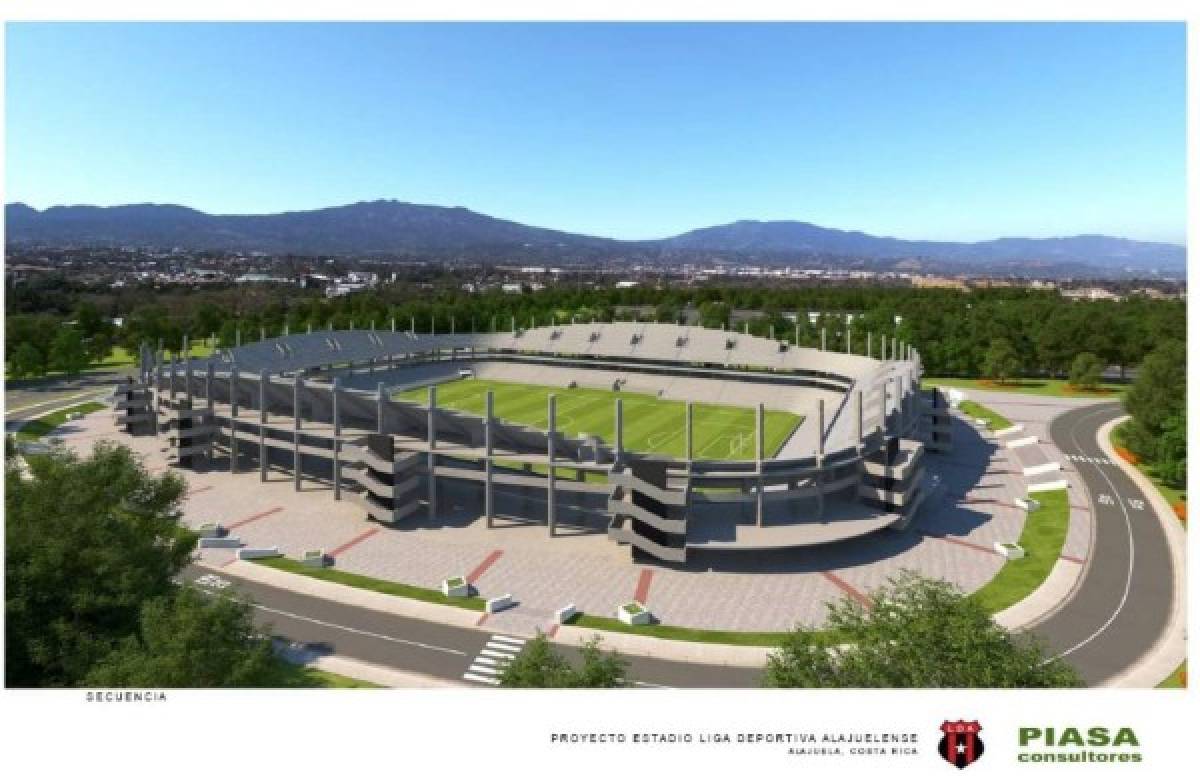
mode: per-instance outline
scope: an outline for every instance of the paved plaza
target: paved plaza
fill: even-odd
[[[190,487],[182,518],[191,526],[218,521],[248,547],[276,547],[293,559],[319,548],[332,556],[338,569],[434,589],[445,576],[466,575],[482,597],[511,593],[519,605],[491,623],[520,632],[546,626],[553,610],[571,603],[583,612],[612,617],[616,606],[638,597],[664,624],[726,630],[773,631],[823,624],[827,605],[845,596],[860,598],[904,568],[948,580],[968,593],[987,583],[1004,564],[992,543],[1017,541],[1027,516],[1013,501],[1025,493],[1026,480],[1012,451],[955,415],[955,451],[949,455],[927,454],[928,498],[909,531],[887,531],[838,544],[778,552],[696,551],[685,568],[630,564],[627,551],[605,538],[602,525],[565,526],[551,539],[544,524],[497,519],[495,529],[487,529],[474,504],[469,502],[434,522],[422,516],[395,528],[372,522],[349,500],[335,501],[329,483],[305,480],[297,493],[290,474],[272,472],[263,484],[257,469],[230,475],[227,461],[219,456],[208,471],[179,471]],[[1081,402],[989,392],[974,396],[1026,428],[1025,435],[1036,435],[1048,459],[1064,463],[1063,477],[1071,484],[1071,523],[1062,557],[1072,563],[1085,563],[1091,542],[1089,516],[1073,466],[1046,441],[1046,425],[1054,415]],[[164,437],[119,435],[108,412],[101,411],[63,426],[58,433],[69,447],[86,452],[96,440],[109,439],[133,448],[153,472],[167,471]],[[199,550],[206,563],[233,563],[232,550]]]

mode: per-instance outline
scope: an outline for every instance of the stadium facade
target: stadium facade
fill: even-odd
[[[181,467],[228,467],[230,471],[288,471],[297,489],[308,479],[329,483],[333,499],[353,498],[374,521],[397,526],[446,524],[483,519],[489,528],[506,521],[543,522],[552,535],[593,527],[631,550],[633,559],[685,564],[690,552],[709,549],[759,551],[818,545],[909,525],[925,495],[923,455],[950,450],[949,417],[938,391],[920,389],[921,363],[916,349],[882,335],[857,344],[863,354],[831,352],[733,332],[664,324],[594,323],[488,333],[418,334],[411,331],[311,331],[218,351],[212,358],[164,361],[160,353],[143,347],[139,377],[116,388],[115,419],[126,432],[160,434],[172,464]],[[613,391],[614,425],[610,436],[571,436],[559,431],[555,397],[548,398],[544,429],[516,424],[493,415],[491,394],[480,416],[438,406],[437,385],[467,376],[551,386],[602,388]],[[626,449],[621,396],[630,392],[687,402],[682,457]],[[704,459],[694,454],[692,401],[755,408],[753,454]],[[773,456],[764,449],[763,418],[767,409],[787,410],[805,418]],[[395,401],[395,392],[427,387],[427,402]]]

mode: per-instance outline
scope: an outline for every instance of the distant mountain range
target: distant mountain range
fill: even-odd
[[[403,256],[632,258],[673,260],[685,255],[772,263],[819,259],[866,260],[873,264],[927,265],[931,263],[984,267],[1000,263],[1012,266],[1083,265],[1107,269],[1182,271],[1187,263],[1184,246],[1095,235],[1054,238],[1004,238],[980,242],[911,241],[822,227],[799,221],[744,221],[698,229],[660,240],[624,241],[535,227],[487,216],[467,209],[382,200],[314,210],[260,215],[213,215],[179,205],[59,206],[40,211],[18,202],[6,205],[6,239],[10,244],[71,245],[110,245],[322,255]]]

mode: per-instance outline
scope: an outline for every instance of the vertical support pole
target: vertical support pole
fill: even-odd
[[[230,435],[230,473],[237,473],[238,451],[237,420],[238,416],[239,367],[235,364],[232,368],[230,378],[230,394],[231,412]]]
[[[436,386],[429,386],[428,393],[428,471],[429,476],[428,485],[429,489],[428,496],[429,516],[433,517],[437,510],[436,454],[436,409],[437,405]],[[382,394],[382,383],[379,388]]]
[[[410,334],[415,334],[415,316],[410,316]]]
[[[762,528],[764,520],[764,486],[763,469],[764,447],[764,407],[763,403],[757,403],[755,410],[755,451],[756,473],[756,525]]]
[[[214,372],[214,363],[210,360],[207,365],[205,377],[206,408],[211,414],[214,406],[213,390]]]
[[[391,316],[391,330],[394,334],[396,331],[396,321],[395,316]]]
[[[622,463],[624,458],[623,447],[623,406],[622,399],[619,398],[615,400],[614,418],[615,425],[614,432],[614,451],[615,463],[618,465]]]
[[[173,405],[177,392],[177,376],[179,361],[178,355],[173,353],[170,364],[170,371],[169,394]]]
[[[299,491],[301,487],[301,471],[300,432],[302,423],[301,412],[301,401],[302,379],[298,373],[293,379],[293,478],[294,490]]]
[[[266,482],[269,470],[269,457],[266,439],[265,427],[268,421],[267,396],[269,381],[269,373],[265,370],[261,370],[259,376],[259,459],[260,481]]]
[[[794,344],[799,346],[800,334],[800,328],[799,319],[797,316],[797,321],[795,325],[794,338]],[[796,314],[799,316],[799,313]]]
[[[894,379],[895,392],[894,397],[894,402],[897,416],[896,425],[896,436],[901,436],[903,428],[902,377],[897,375]]]
[[[556,397],[553,393],[548,397],[547,472],[547,521],[549,537],[554,537],[556,530],[556,506],[555,473],[554,465],[555,455],[556,415]]]
[[[484,438],[485,454],[485,512],[486,524],[489,529],[494,527],[493,476],[493,438],[494,416],[494,393],[490,389],[486,394]]]
[[[341,470],[340,466],[341,424],[339,397],[341,386],[341,377],[333,377],[331,392],[331,405],[333,436],[333,478],[334,500],[341,500]]]
[[[867,333],[866,348],[866,355],[869,359],[872,354],[872,334],[869,330]]]
[[[694,458],[694,453],[693,420],[694,414],[692,401],[688,401],[685,406],[685,452],[688,471],[690,475]]]
[[[848,323],[846,329],[846,334],[845,351],[847,354],[851,354],[851,335],[852,331],[850,326]]]
[[[858,388],[855,393],[855,444],[857,450],[861,451],[863,444],[863,427],[864,423],[863,410],[863,393],[861,388]]]
[[[882,435],[886,435],[887,401],[887,397],[886,378],[881,382],[880,389],[880,405],[881,405],[878,423],[878,428]]]
[[[824,351],[827,349],[827,330],[823,327],[821,330],[821,339],[820,337],[821,345],[821,350]]]
[[[824,463],[825,453],[825,399],[818,399],[817,408],[817,428],[818,434],[817,457],[817,469],[815,481],[817,493],[818,517],[823,516],[824,508],[824,497],[823,484],[825,477]]]

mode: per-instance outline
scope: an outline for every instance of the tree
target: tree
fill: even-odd
[[[985,376],[1000,382],[1006,382],[1016,375],[1021,366],[1017,353],[1011,342],[1005,338],[995,338],[985,354],[982,368]]]
[[[280,669],[269,639],[255,629],[249,604],[226,596],[209,597],[193,588],[184,587],[173,595],[151,599],[142,606],[137,632],[129,636],[95,665],[85,678],[88,685],[158,687],[269,687],[278,685]]]
[[[9,369],[13,377],[17,379],[40,376],[46,374],[46,355],[41,351],[31,341],[23,341],[15,350],[10,358]]]
[[[1094,390],[1098,388],[1103,368],[1103,363],[1094,353],[1084,352],[1077,355],[1072,362],[1069,374],[1069,384],[1079,389],[1088,390]]]
[[[582,648],[582,666],[573,667],[563,655],[552,647],[544,634],[539,633],[536,638],[530,641],[518,656],[511,661],[500,676],[501,685],[508,687],[575,688],[608,688],[620,686],[625,674],[626,664],[614,651],[604,652],[599,648],[598,638],[585,643]]]
[[[826,632],[798,628],[769,659],[763,682],[768,687],[1076,687],[1082,683],[1072,667],[1057,657],[1049,659],[1039,646],[1024,636],[1014,636],[995,623],[981,604],[963,595],[945,581],[928,579],[907,572],[871,594],[867,608],[849,599],[830,605],[826,628],[838,634],[845,646],[832,648]]]
[[[82,336],[75,327],[63,327],[56,336],[50,350],[50,364],[52,368],[63,372],[69,376],[78,375],[89,364],[89,357]]]
[[[1159,438],[1169,419],[1182,413],[1186,402],[1186,349],[1181,341],[1169,340],[1163,343],[1144,359],[1139,369],[1137,377],[1124,398],[1125,407],[1132,417],[1125,437],[1131,450],[1144,459],[1152,461],[1157,458]]]
[[[173,577],[189,563],[196,539],[177,521],[185,482],[172,472],[158,477],[148,474],[128,448],[102,443],[85,459],[63,450],[28,459],[31,477],[22,479],[14,466],[6,468],[6,591],[6,681],[9,686],[74,686],[84,679],[92,666],[137,629],[144,601],[174,592]]]

